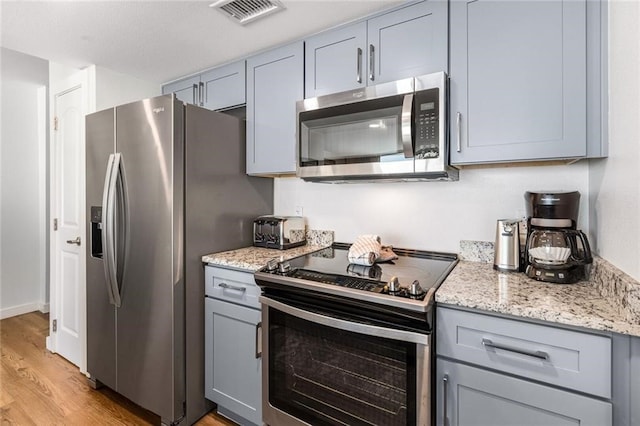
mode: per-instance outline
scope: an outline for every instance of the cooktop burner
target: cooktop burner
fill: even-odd
[[[286,261],[280,262],[274,259],[266,267],[255,273],[256,282],[263,288],[288,288],[298,291],[307,291],[331,294],[345,298],[355,299],[419,311],[425,311],[433,298],[433,294],[457,262],[457,256],[453,254],[393,248],[399,258],[394,260],[375,264],[369,267],[349,263],[347,255],[350,244],[335,243],[331,247]]]

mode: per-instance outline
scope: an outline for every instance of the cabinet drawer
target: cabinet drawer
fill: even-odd
[[[462,425],[521,426],[554,425],[610,426],[612,422],[612,404],[598,399],[566,391],[459,363],[438,359],[436,380],[437,386],[436,424],[455,426]]]
[[[210,297],[235,303],[259,309],[260,305],[258,298],[260,294],[260,289],[256,284],[252,273],[233,270],[209,266],[205,266],[205,294]]]
[[[438,307],[437,312],[436,338],[438,356],[445,356],[509,373],[607,398],[611,398],[611,338],[481,314]]]

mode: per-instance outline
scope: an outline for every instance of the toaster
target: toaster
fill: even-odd
[[[282,250],[307,244],[306,243],[306,238],[304,218],[297,216],[283,216],[265,215],[255,219],[253,223],[253,235],[254,233],[253,245],[257,247],[273,248]]]

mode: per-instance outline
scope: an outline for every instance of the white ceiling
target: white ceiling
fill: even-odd
[[[0,46],[76,68],[81,68],[93,64],[153,82],[161,83],[245,56],[251,53],[301,38],[328,28],[398,4],[404,0],[282,0],[287,9],[243,26],[237,24],[217,10],[207,6],[214,1],[26,1],[0,0]]]

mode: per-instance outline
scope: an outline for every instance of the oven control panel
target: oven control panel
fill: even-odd
[[[410,287],[403,287],[399,285],[397,278],[393,277],[389,283],[374,281],[352,276],[323,273],[304,269],[291,269],[285,266],[284,268],[277,268],[278,272],[289,277],[304,280],[311,281],[364,291],[382,294],[386,294],[390,296],[407,298],[415,300],[423,300],[426,294],[417,281],[414,281]]]

